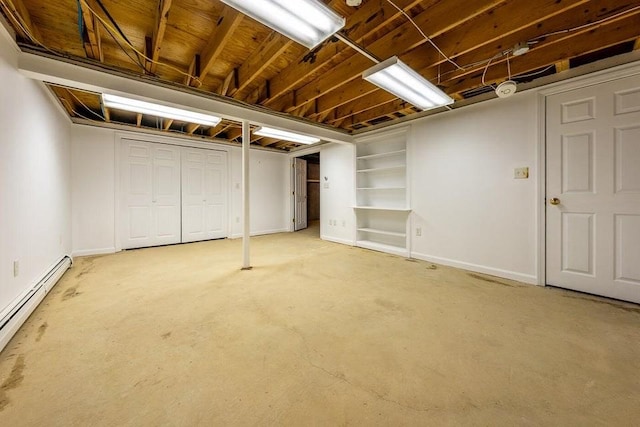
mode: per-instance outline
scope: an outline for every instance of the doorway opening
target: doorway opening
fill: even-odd
[[[294,231],[304,230],[315,235],[320,235],[320,153],[318,152],[295,158],[293,171],[294,187]]]

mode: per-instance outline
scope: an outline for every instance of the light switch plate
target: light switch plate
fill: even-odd
[[[529,176],[529,168],[527,167],[522,167],[518,168],[514,168],[514,179],[527,179]]]

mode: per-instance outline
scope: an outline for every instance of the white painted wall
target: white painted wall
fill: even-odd
[[[185,140],[125,132],[79,125],[72,125],[72,160],[73,182],[72,192],[73,232],[73,255],[84,255],[115,252],[118,248],[115,213],[118,194],[117,184],[119,179],[117,145],[121,137],[155,142],[181,144],[190,146],[215,148],[228,151],[230,164],[230,208],[229,217],[231,238],[240,237],[242,232],[240,219],[242,218],[241,181],[241,148],[207,143],[195,143],[191,140]],[[251,149],[250,161],[251,173],[251,233],[254,235],[288,231],[289,187],[288,155]]]
[[[73,125],[71,134],[72,184],[72,248],[75,256],[104,253],[114,253],[116,248],[115,233],[115,191],[116,175],[115,152],[115,134],[113,130],[104,129],[86,126]]]
[[[250,150],[250,193],[251,235],[266,234],[289,231],[289,157],[285,154],[256,150]],[[230,152],[232,181],[232,207],[230,217],[232,224],[231,232],[234,239],[242,236],[242,194],[241,190],[242,170],[242,154],[240,148],[232,147]]]
[[[536,224],[538,117],[536,92],[530,91],[505,99],[493,100],[423,119],[412,124],[409,146],[409,165],[411,188],[412,226],[412,257],[534,283],[536,278]],[[514,180],[515,167],[529,167],[530,179]],[[422,237],[415,236],[417,227],[422,228]]]
[[[15,45],[5,32],[4,28],[0,28],[0,311],[12,305],[16,298],[30,288],[65,255],[70,253],[71,247],[70,209],[71,205],[70,186],[70,122],[54,102],[42,84],[31,80],[17,73],[17,51]],[[13,269],[13,260],[19,260],[19,275],[14,278]]]
[[[355,203],[355,145],[334,143],[321,146],[320,154],[320,214],[321,220],[320,233],[322,239],[351,245],[355,242],[356,219],[353,207]]]
[[[409,200],[412,209],[410,245],[411,257],[536,284],[537,272],[537,218],[536,214],[538,125],[537,92],[531,91],[503,100],[493,100],[411,122],[408,143]],[[356,224],[351,207],[354,203],[354,148],[347,145],[332,144],[321,148],[321,180],[328,175],[331,188],[321,190],[322,238],[353,245]],[[530,177],[525,180],[513,180],[514,167],[529,167]],[[416,228],[421,228],[421,237],[416,236]],[[342,227],[343,218],[347,226]]]

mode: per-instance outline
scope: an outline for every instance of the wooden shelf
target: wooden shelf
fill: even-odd
[[[318,179],[307,179],[307,183],[320,183],[320,180]]]
[[[390,245],[368,240],[356,240],[356,246],[363,248],[392,254],[405,257],[408,256],[408,249],[405,247]]]
[[[391,236],[406,238],[406,233],[392,232],[393,231],[382,230],[370,228],[358,228],[357,231],[368,233],[384,235]]]
[[[374,206],[353,206],[354,209],[367,210],[379,210],[386,211],[405,212],[411,212],[411,209],[405,208],[384,207]]]
[[[406,149],[402,149],[404,150],[400,150],[389,152],[374,154],[355,157],[358,159],[356,160],[362,160],[379,158],[390,157],[406,153]]]
[[[382,191],[401,190],[406,190],[406,187],[364,187],[360,188],[356,188],[356,190],[361,191],[359,190],[368,191]]]
[[[377,136],[356,143],[356,206],[352,206],[357,220],[357,233],[356,246],[401,256],[409,256],[407,223],[411,209],[407,208],[407,148],[405,130]]]
[[[363,173],[378,172],[387,171],[398,170],[402,170],[406,169],[406,166],[402,165],[400,166],[394,166],[375,168],[367,169],[363,169],[357,170],[357,173]]]

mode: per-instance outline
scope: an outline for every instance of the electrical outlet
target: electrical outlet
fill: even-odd
[[[329,188],[329,183],[327,182],[325,182],[323,186],[325,189],[329,189],[330,187]]]
[[[236,217],[236,223],[240,223],[240,218],[238,217]]]
[[[346,227],[346,220],[342,220],[342,227]]]
[[[16,259],[13,263],[13,273],[14,277],[18,277],[19,273],[19,261],[17,260]]]
[[[419,228],[416,228],[416,236],[420,237],[421,235],[422,237],[422,231],[421,227],[417,227]]]
[[[529,176],[529,168],[527,167],[522,167],[518,168],[514,168],[514,179],[527,179]]]
[[[238,190],[240,189],[240,183],[236,183],[235,185],[235,189]]]

